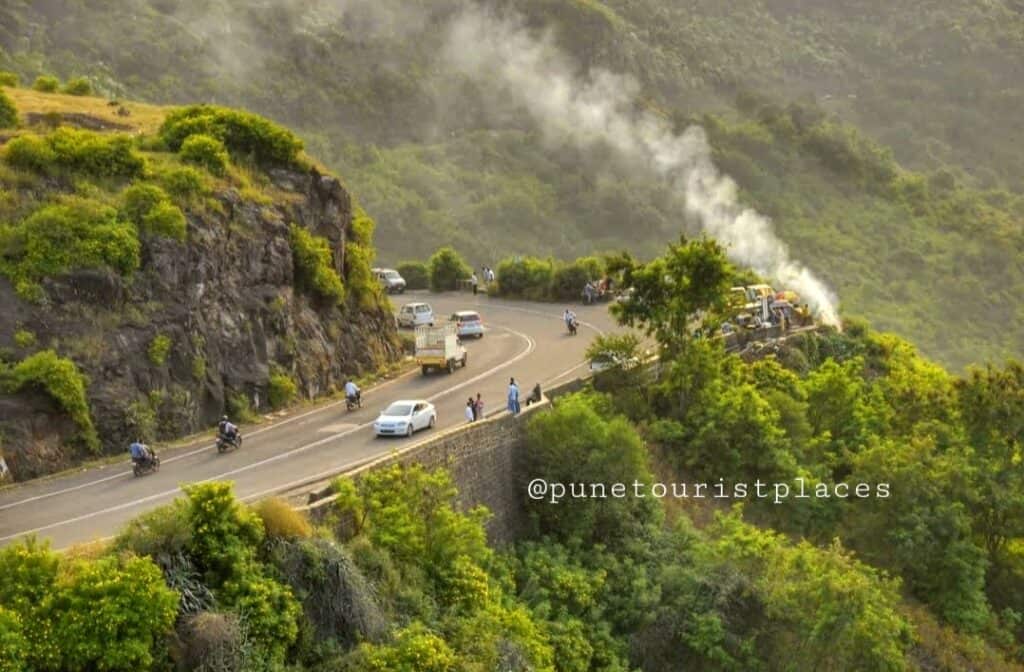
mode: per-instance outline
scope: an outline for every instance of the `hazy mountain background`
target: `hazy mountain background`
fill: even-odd
[[[378,224],[377,245],[383,262],[425,256],[440,244],[453,243],[477,266],[511,254],[573,256],[625,246],[642,255],[656,253],[682,230],[697,230],[678,189],[601,138],[583,143],[573,129],[554,124],[559,81],[583,82],[585,90],[635,102],[636,112],[681,132],[695,122],[706,130],[716,164],[739,183],[739,200],[771,218],[791,253],[837,292],[843,312],[866,315],[879,328],[896,330],[951,367],[1022,353],[1024,338],[1024,123],[1024,4],[1019,0],[858,0],[825,3],[797,0],[686,1],[624,0],[518,0],[488,6],[467,0],[216,0],[200,3],[183,0],[15,0],[0,7],[0,66],[29,80],[42,72],[87,76],[106,94],[162,102],[206,101],[247,107],[298,128],[312,153],[338,169]],[[512,35],[534,54],[532,79],[490,77],[479,61]],[[490,17],[481,30],[458,32],[466,13]],[[581,109],[592,103],[571,90],[566,96]]]

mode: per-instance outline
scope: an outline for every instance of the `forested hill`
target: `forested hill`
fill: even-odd
[[[501,7],[518,15],[538,40],[546,30],[580,76],[599,67],[637,80],[636,99],[681,130],[694,121],[707,128],[717,163],[739,182],[741,200],[770,216],[792,251],[836,289],[845,312],[866,315],[877,327],[896,330],[951,367],[1022,353],[1024,202],[1024,129],[1017,114],[1024,102],[1024,8],[1015,0],[914,0],[811,3],[795,0],[687,0],[516,0]],[[451,23],[480,4],[470,0],[211,0],[112,0],[102,3],[15,0],[0,7],[0,66],[29,81],[42,72],[88,76],[100,91],[158,102],[208,101],[249,107],[299,129],[311,150],[340,171],[377,221],[383,262],[422,256],[440,243],[453,243],[478,264],[515,252],[571,256],[625,246],[652,256],[679,233],[683,218],[679,200],[666,184],[640,177],[599,149],[568,146],[522,113],[523,100],[497,94],[492,82],[452,70]],[[458,55],[473,58],[472,45],[458,44]]]

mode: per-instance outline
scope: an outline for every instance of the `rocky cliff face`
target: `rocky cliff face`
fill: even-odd
[[[373,369],[398,356],[399,346],[387,304],[370,307],[352,295],[343,306],[328,305],[296,289],[289,227],[293,222],[330,241],[336,271],[346,278],[346,244],[351,235],[353,207],[348,193],[335,178],[312,171],[271,170],[273,199],[246,198],[234,188],[216,192],[200,211],[188,213],[188,242],[182,243],[162,237],[143,241],[142,269],[129,279],[101,270],[80,271],[45,281],[46,301],[40,306],[20,301],[7,279],[0,276],[0,347],[6,352],[26,352],[24,342],[16,343],[15,332],[35,334],[37,348],[48,347],[73,360],[88,378],[88,397],[104,453],[121,453],[135,436],[165,440],[210,427],[226,409],[268,409],[268,382],[272,373],[288,375],[296,384],[300,395],[312,398],[340,388],[346,376]],[[0,395],[0,450],[17,481],[69,467],[86,456],[85,450],[68,441],[76,427],[47,396],[27,388],[24,393]],[[153,344],[158,340],[167,346],[165,358]]]

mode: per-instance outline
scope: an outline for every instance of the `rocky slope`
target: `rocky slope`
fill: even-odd
[[[87,398],[98,442],[86,440],[44,379],[16,388],[9,380],[0,396],[0,450],[16,480],[30,478],[66,467],[94,452],[119,453],[133,438],[169,439],[209,427],[227,410],[237,418],[287,399],[292,383],[300,396],[312,398],[340,388],[346,376],[375,369],[397,356],[398,344],[386,302],[364,282],[370,257],[354,226],[354,202],[337,178],[298,163],[243,170],[232,165],[223,180],[202,175],[209,185],[204,198],[181,201],[188,231],[184,241],[140,231],[139,268],[128,276],[101,264],[73,264],[66,271],[40,280],[41,294],[28,301],[13,279],[0,274],[0,348],[9,374],[35,353],[52,350],[61,358],[71,359],[85,377]],[[119,208],[119,218],[126,216],[121,182],[100,179],[86,189],[81,178],[64,171],[41,178],[6,165],[1,178],[9,211],[0,214],[0,253],[10,264],[19,247],[2,233],[48,205],[84,191]],[[293,223],[329,245],[331,263],[346,290],[344,301],[329,300],[306,288],[297,276]],[[148,168],[133,184],[159,184],[162,176],[191,169],[179,166],[161,174],[161,165],[178,160],[166,151],[143,153]],[[8,141],[7,164],[13,154]]]

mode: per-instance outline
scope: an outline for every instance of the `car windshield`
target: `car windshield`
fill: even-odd
[[[479,321],[479,316],[474,313],[468,313],[466,314],[462,314],[458,316],[459,321],[465,322],[470,321]]]
[[[399,279],[400,275],[395,271],[389,271],[385,273],[384,272],[384,276],[389,279]]]
[[[390,416],[407,416],[411,414],[412,406],[411,404],[403,403],[395,403],[390,406],[384,411],[383,415]]]

